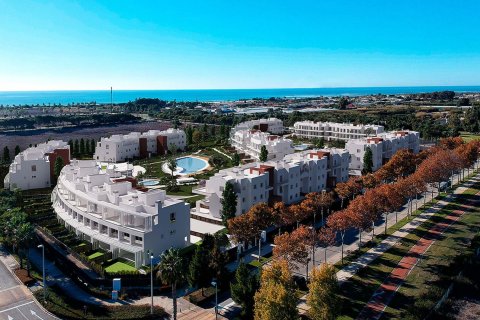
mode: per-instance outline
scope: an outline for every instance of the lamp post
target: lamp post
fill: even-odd
[[[217,320],[218,318],[218,290],[217,283],[215,280],[211,282],[211,285],[215,287],[215,319]]]
[[[154,256],[152,255],[150,255],[150,259],[151,275],[151,305],[150,312],[153,316],[153,307],[154,303],[153,298],[153,260]]]
[[[42,249],[42,274],[43,282],[43,295],[44,303],[46,303],[46,285],[45,270],[45,266],[44,251],[44,246],[45,245],[41,244],[36,247]]]

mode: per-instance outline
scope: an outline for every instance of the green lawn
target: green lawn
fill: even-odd
[[[88,256],[89,261],[90,260],[92,260],[96,258],[104,255],[104,253],[99,251],[98,251]]]
[[[457,259],[471,249],[468,245],[473,237],[480,231],[480,210],[477,206],[474,211],[468,211],[454,224],[446,231],[442,239],[435,242],[429,249],[422,260],[412,271],[407,278],[404,284],[399,290],[386,310],[389,319],[423,319],[435,305],[451,283],[453,278],[463,269],[463,263]],[[479,193],[480,189],[478,185],[476,187],[469,189],[457,203],[460,204],[466,202],[462,199],[472,198],[471,194]]]
[[[480,138],[480,134],[474,134],[466,132],[461,132],[460,135],[466,142],[468,142],[472,140],[479,140]]]
[[[401,259],[420,238],[435,224],[444,220],[444,218],[449,212],[459,207],[453,203],[438,212],[429,220],[425,222],[414,231],[380,257],[378,258],[343,285],[341,297],[343,301],[343,307],[341,319],[354,319],[369,300],[374,292],[378,287],[396,266]],[[461,250],[450,243],[442,243],[443,240],[438,242],[428,251],[427,256],[436,257],[435,264],[440,264],[440,261],[450,261],[451,257],[445,252],[441,250],[431,253],[436,248],[447,249],[458,254]],[[396,317],[405,319],[406,315],[406,310],[400,307],[406,308],[414,303],[415,299],[407,301],[402,301],[394,305],[386,310],[385,318],[391,319]],[[450,230],[453,230],[458,227],[466,228],[472,235],[470,228],[472,222],[478,226],[480,222],[480,216],[476,215],[468,214]],[[429,283],[427,275],[420,275],[414,279],[426,282],[422,284],[406,283],[397,294],[394,300],[403,295],[402,290],[411,290],[412,287],[419,289],[427,288]],[[407,281],[419,270],[415,268],[410,275]],[[462,223],[465,218],[468,224]],[[457,203],[463,203],[460,199]],[[467,234],[462,234],[463,238]],[[434,264],[429,264],[430,268]],[[432,271],[431,268],[426,271]],[[399,224],[404,224],[403,221]],[[476,221],[467,220],[472,219]]]
[[[126,263],[119,261],[118,261],[105,268],[105,271],[108,273],[117,273],[127,271],[136,271],[138,270],[134,267]]]

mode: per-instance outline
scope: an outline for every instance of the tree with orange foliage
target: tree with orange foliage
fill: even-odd
[[[400,209],[404,202],[403,196],[399,193],[400,189],[397,188],[397,183],[393,184],[384,184],[374,190],[375,195],[376,194],[378,209],[380,213],[384,216],[385,222],[385,235],[387,234],[388,222],[388,214],[391,212],[396,212]]]
[[[355,209],[364,214],[364,218],[368,221],[372,228],[372,239],[374,238],[375,232],[375,222],[379,219],[380,215],[380,200],[377,195],[377,193],[372,189],[368,189],[362,197],[358,197],[356,200],[352,201],[352,205]]]
[[[298,228],[300,221],[302,221],[312,214],[313,212],[311,208],[307,206],[307,203],[304,204],[300,203],[298,204],[294,204],[289,206],[289,212],[290,214],[288,219],[290,224],[296,223],[296,227]]]
[[[324,248],[324,263],[327,263],[327,248],[335,243],[336,236],[336,232],[331,228],[325,226],[320,229],[317,234],[317,238],[318,244],[320,247]]]
[[[319,210],[320,211],[322,220],[321,220],[323,225],[324,217],[324,210],[328,208],[330,208],[334,201],[333,193],[324,191],[320,193],[316,192],[308,193],[305,200],[306,202],[311,204],[311,206],[314,210],[314,224],[315,226],[315,222],[316,214]]]
[[[367,174],[362,177],[362,183],[365,189],[372,189],[379,185],[379,181],[375,175],[370,173],[371,174]]]
[[[229,232],[233,239],[235,243],[239,244],[241,243],[245,243],[249,241],[256,236],[257,232],[257,228],[252,225],[250,218],[247,214],[244,214],[228,220],[228,228]]]
[[[412,202],[413,198],[417,196],[417,194],[422,193],[423,191],[421,192],[417,189],[415,184],[418,183],[413,180],[418,180],[418,178],[416,174],[412,174],[414,175],[411,175],[406,178],[400,178],[396,183],[396,187],[398,191],[398,193],[404,197],[407,201],[407,217],[408,215],[409,217],[412,212]],[[396,212],[396,222],[398,222],[397,211]]]
[[[362,200],[362,195],[354,200],[347,209],[350,210],[350,215],[352,223],[352,226],[358,230],[359,240],[359,248],[361,247],[362,243],[362,232],[370,227],[370,222],[367,218],[367,216],[360,204]]]
[[[449,150],[453,150],[464,144],[464,140],[460,137],[449,137],[445,138],[441,138],[439,142],[439,146],[443,149]]]
[[[274,221],[271,209],[266,203],[262,202],[256,204],[251,207],[247,213],[248,217],[253,229],[256,229],[258,237],[259,255],[258,259],[260,260],[261,250],[261,235],[262,231],[272,225]]]
[[[336,192],[341,201],[341,209],[343,209],[344,204],[344,200],[349,198],[353,193],[353,191],[348,183],[346,183],[340,182],[342,183],[338,183],[335,188],[335,192]]]
[[[341,241],[341,260],[343,265],[344,249],[344,238],[347,231],[349,229],[353,226],[351,217],[351,213],[348,209],[344,209],[340,211],[336,211],[327,218],[327,226],[333,230],[340,235]]]
[[[357,195],[361,193],[363,189],[362,181],[361,177],[352,177],[348,179],[346,183],[351,191],[352,199],[356,198],[355,197],[355,195]]]
[[[275,237],[274,241],[273,256],[276,258],[280,258],[286,260],[291,268],[298,270],[298,264],[305,265],[308,261],[309,250],[308,247],[308,240],[311,236],[310,230],[306,227],[302,225],[290,233],[286,232],[280,235]]]
[[[389,180],[397,179],[400,177],[404,177],[414,172],[416,165],[416,157],[414,153],[409,150],[405,149],[401,149],[395,153],[391,159],[382,167],[382,170],[388,172],[388,176]]]
[[[423,180],[431,186],[432,197],[433,199],[434,189],[436,186],[439,193],[440,191],[440,183],[449,179],[452,171],[451,166],[453,152],[449,150],[445,150],[441,149],[427,157],[421,164],[418,168],[417,172]]]
[[[275,202],[273,206],[272,211],[272,215],[273,223],[277,226],[279,230],[278,229],[279,235],[281,232],[281,228],[284,226],[289,224],[289,218],[288,220],[289,211],[288,207],[282,202]]]

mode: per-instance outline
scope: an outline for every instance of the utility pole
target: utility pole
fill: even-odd
[[[113,87],[111,87],[111,106],[113,112]]]

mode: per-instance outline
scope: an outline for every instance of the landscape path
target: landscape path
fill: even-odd
[[[454,210],[446,216],[444,220],[435,224],[431,229],[427,231],[427,234],[417,241],[417,242],[401,260],[386,279],[374,293],[359,315],[357,319],[379,319],[399,288],[401,287],[407,277],[419,262],[423,256],[436,240],[468,210],[473,209],[472,205],[461,204],[462,210]]]

